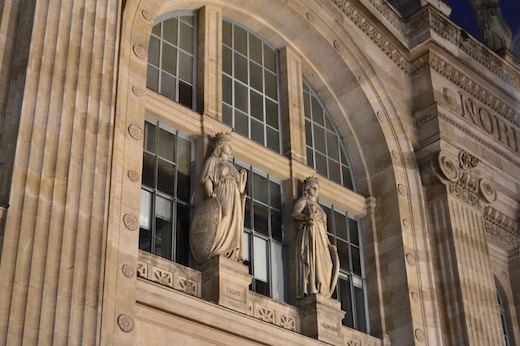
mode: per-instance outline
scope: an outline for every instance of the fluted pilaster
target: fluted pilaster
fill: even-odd
[[[14,163],[0,270],[2,274],[0,288],[0,344],[94,344],[99,340],[98,320],[101,309],[100,293],[104,259],[103,252],[106,229],[114,102],[114,70],[116,56],[117,26],[119,1],[98,0],[37,1],[31,40],[22,44],[30,45],[27,78],[23,92],[19,132]]]
[[[441,151],[422,167],[423,182],[427,187],[428,202],[436,253],[438,274],[441,285],[444,305],[445,334],[449,345],[475,345],[479,344],[496,345],[503,343],[499,312],[496,301],[496,291],[485,234],[483,211],[486,205],[496,200],[496,192],[492,182],[488,178],[479,176],[471,171],[480,163],[475,157],[464,152],[460,154],[458,160]]]

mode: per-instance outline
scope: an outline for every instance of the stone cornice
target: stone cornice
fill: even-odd
[[[518,235],[518,224],[512,219],[501,213],[495,209],[490,206],[486,206],[483,211],[483,215],[485,222],[484,226],[487,234],[497,239],[506,245],[514,249],[519,248],[520,244],[520,238]]]
[[[503,117],[517,126],[520,126],[520,112],[516,110],[491,93],[471,78],[435,53],[431,52],[422,57],[422,62],[428,64],[428,66],[452,82],[457,85],[484,104]],[[427,60],[425,57],[427,55]]]
[[[408,41],[425,31],[430,30],[438,34],[451,42],[491,72],[513,87],[520,90],[520,71],[501,58],[480,42],[455,25],[437,10],[429,5],[425,6],[419,11],[405,20],[384,0],[369,0],[370,4],[385,17],[388,22]],[[406,73],[410,75],[415,71],[414,66],[415,62],[411,62],[394,44],[389,41],[381,31],[348,0],[331,0],[335,5],[349,18],[391,59]]]

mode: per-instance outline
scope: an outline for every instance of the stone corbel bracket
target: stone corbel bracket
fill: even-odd
[[[458,160],[453,158],[443,151],[440,151],[432,156],[422,167],[422,180],[425,187],[436,183],[440,183],[447,186],[448,193],[453,196],[478,209],[483,209],[483,205],[491,203],[495,201],[497,197],[496,190],[492,181],[485,177],[480,177],[470,171],[478,165],[479,159],[464,151],[460,152]]]

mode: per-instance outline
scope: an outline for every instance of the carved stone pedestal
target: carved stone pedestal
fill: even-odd
[[[295,304],[300,310],[300,325],[301,333],[321,341],[336,345],[342,344],[342,319],[344,318],[345,312],[341,310],[340,302],[334,299],[326,297],[320,294],[312,294],[300,300]]]
[[[243,264],[223,256],[217,256],[205,263],[201,269],[202,275],[202,297],[222,305],[244,313],[248,313],[248,309],[247,305],[249,288],[252,279],[247,266]]]

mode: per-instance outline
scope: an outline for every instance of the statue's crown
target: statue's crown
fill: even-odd
[[[319,185],[318,179],[317,177],[309,176],[304,181],[304,185],[307,186],[315,184]]]
[[[214,135],[216,136],[214,137],[217,142],[223,140],[227,140],[228,142],[231,138],[231,134],[227,132],[220,132]]]

